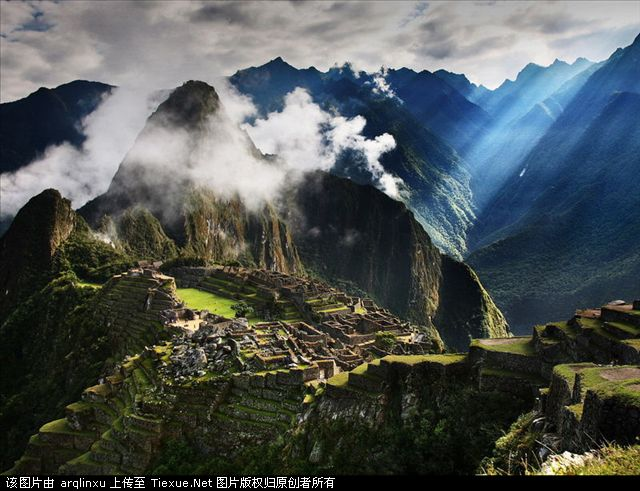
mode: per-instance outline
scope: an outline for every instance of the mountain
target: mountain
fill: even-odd
[[[572,65],[557,59],[550,65],[546,67],[531,63],[524,67],[518,74],[515,80],[506,80],[496,90],[488,92],[478,99],[477,103],[493,116],[497,122],[506,124],[526,114],[535,104],[548,98],[566,82],[590,66],[592,62],[583,58],[578,58]]]
[[[107,192],[91,201],[79,210],[92,226],[97,227],[106,215],[120,222],[127,216],[127,209],[143,207],[158,219],[171,238],[190,253],[219,262],[235,261],[243,257],[261,267],[289,272],[301,271],[301,266],[286,226],[278,217],[274,208],[266,205],[257,213],[251,213],[239,198],[222,199],[189,177],[189,154],[212,135],[209,131],[209,118],[215,115],[225,118],[218,95],[213,88],[202,82],[191,81],[174,90],[169,98],[163,102],[151,116],[136,142],[119,167]],[[225,119],[225,124],[217,126],[220,138],[238,138],[237,146],[246,146],[250,152],[267,166],[274,165],[265,160],[246,135],[238,129],[229,131],[234,135],[223,135],[233,124]],[[166,162],[167,154],[148,154],[149,146],[160,145],[158,139],[173,134],[176,143],[180,132],[186,139],[181,142],[184,148],[176,149],[169,157],[180,161]]]
[[[77,147],[81,146],[85,138],[80,128],[82,120],[100,105],[103,97],[111,91],[113,87],[103,83],[77,80],[52,89],[42,87],[27,97],[18,101],[0,104],[0,172],[12,172],[29,163],[42,154],[48,146],[69,142]]]
[[[64,199],[56,190],[49,189],[34,197],[19,211],[8,230],[0,239],[0,287],[3,293],[0,297],[0,323],[6,319],[13,308],[30,294],[43,286],[48,282],[55,255],[61,244],[69,237],[75,226],[75,215],[68,200]]]
[[[462,95],[470,101],[475,103],[478,100],[486,96],[491,91],[482,85],[477,85],[469,81],[469,79],[463,74],[458,74],[441,69],[432,73],[454,88]]]
[[[437,75],[426,70],[417,73],[405,68],[398,70],[388,69],[385,78],[394,92],[403,102],[409,112],[425,126],[460,152],[464,153],[465,148],[482,133],[484,128],[490,124],[491,117],[480,107],[469,100],[450,84]]]
[[[285,95],[298,87],[308,90],[314,101],[327,111],[337,111],[345,117],[363,116],[368,121],[362,133],[370,139],[387,132],[396,140],[396,147],[382,156],[381,163],[385,170],[402,178],[408,188],[409,196],[406,201],[437,245],[444,251],[458,258],[465,252],[466,231],[474,217],[469,189],[469,175],[465,165],[451,146],[417,118],[416,114],[425,115],[424,111],[414,114],[410,108],[411,104],[404,104],[396,98],[373,91],[373,77],[363,72],[355,74],[349,65],[333,68],[324,74],[313,68],[298,70],[279,58],[261,66],[239,71],[230,77],[230,82],[242,93],[251,97],[261,116],[283,107]],[[472,106],[476,112],[482,112],[439,79],[426,72],[421,75],[405,69],[391,72],[394,81],[406,74],[408,82],[417,76],[416,86],[425,81],[436,84],[442,92],[434,96],[442,105],[449,96],[455,98],[431,121],[442,120],[439,128],[451,127],[450,131],[455,132],[457,127],[451,122],[465,112],[456,110],[459,103],[465,110]],[[356,166],[349,166],[349,161],[341,160],[331,172],[350,178],[362,184],[371,184],[370,178],[358,172]],[[423,94],[424,104],[436,103]],[[458,111],[453,115],[444,115],[448,111]]]
[[[175,128],[188,127],[189,148],[197,149],[201,141],[215,141],[215,132],[204,123],[213,117],[226,121],[222,104],[213,88],[201,82],[187,82],[173,92],[151,117],[117,172],[107,192],[81,208],[79,212],[96,228],[107,215],[119,223],[131,207],[142,207],[155,216],[166,233],[185,253],[219,262],[237,261],[283,272],[302,272],[306,266],[332,279],[348,281],[369,292],[392,311],[426,325],[436,324],[443,338],[450,346],[465,347],[470,336],[507,334],[505,322],[473,272],[467,267],[441,255],[421,226],[403,205],[370,186],[361,186],[346,179],[326,176],[306,181],[301,186],[288,192],[283,204],[275,201],[253,210],[248,209],[240,196],[223,196],[203,180],[197,188],[190,179],[188,169],[194,164],[186,159],[169,168],[163,168],[162,152],[152,154],[153,158],[145,162],[137,148],[158,140],[154,133],[168,127],[173,135],[177,134]],[[277,162],[264,158],[240,129],[228,129],[223,140],[233,140],[247,147],[264,166],[275,166]],[[369,108],[373,132],[379,132],[378,121],[385,119],[387,102]],[[339,236],[358,238],[347,260],[341,259]],[[331,231],[331,235],[310,239],[309,229]],[[228,121],[217,130],[232,124]],[[217,149],[206,147],[214,154]]]
[[[522,161],[545,134],[593,73],[602,66],[602,63],[594,63],[564,83],[550,96],[534,105],[527,113],[504,126],[498,125],[494,128],[489,128],[481,141],[475,143],[476,147],[468,158],[474,164],[471,166],[473,177],[471,181],[475,208],[482,210],[500,189],[514,172],[522,172]],[[477,247],[474,237],[468,237],[468,246],[471,251]]]
[[[504,319],[474,273],[468,266],[440,253],[424,230],[402,203],[390,199],[372,186],[361,186],[329,174],[319,172],[308,176],[307,180],[292,192],[292,217],[294,237],[304,263],[327,279],[347,280],[357,285],[399,316],[410,319],[419,324],[435,324],[448,347],[462,350],[472,337],[494,337],[507,335]]]
[[[640,124],[636,116],[640,106],[640,37],[633,44],[617,51],[587,79],[568,105],[522,162],[522,170],[513,173],[497,195],[481,213],[471,236],[485,246],[471,255],[469,260],[479,271],[516,328],[528,323],[541,321],[555,312],[566,313],[589,302],[601,303],[611,297],[630,296],[640,289],[637,238],[640,231],[640,188],[636,177],[640,168]]]

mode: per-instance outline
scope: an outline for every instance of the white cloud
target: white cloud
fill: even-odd
[[[0,178],[0,193],[2,197],[2,216],[12,215],[32,197],[47,188],[56,188],[66,197],[72,200],[74,206],[79,207],[92,198],[106,191],[120,163],[133,144],[137,136],[151,112],[160,101],[161,94],[150,95],[146,89],[121,89],[113,89],[112,95],[107,95],[96,111],[87,116],[82,124],[86,140],[80,149],[67,143],[47,148],[43,156],[15,172],[3,174]]]
[[[270,113],[265,119],[257,119],[253,125],[248,124],[242,125],[261,151],[280,156],[291,171],[306,172],[318,169],[327,171],[331,169],[342,152],[352,150],[361,153],[365,158],[366,169],[371,176],[372,182],[381,190],[391,197],[399,199],[402,180],[386,172],[379,160],[383,154],[395,148],[396,143],[392,135],[385,133],[372,140],[361,135],[367,121],[361,116],[350,119],[337,115],[331,115],[313,102],[308,92],[299,87],[285,96],[283,111]]]
[[[384,95],[391,98],[396,98],[400,100],[392,89],[389,85],[386,79],[388,69],[386,67],[382,67],[379,71],[373,74],[373,80],[374,86],[372,90],[374,93]]]
[[[7,101],[22,97],[42,86],[56,86],[74,79],[99,80],[121,86],[143,83],[151,89],[173,87],[188,79],[197,79],[215,83],[213,76],[260,64],[279,56],[298,67],[314,66],[325,71],[337,62],[351,61],[358,69],[374,72],[381,66],[434,70],[442,68],[467,74],[472,81],[494,87],[507,77],[511,78],[530,61],[546,66],[558,58],[571,62],[579,55],[599,61],[619,47],[630,43],[640,29],[640,18],[637,2],[428,2],[377,1],[373,2],[210,2],[193,1],[121,2],[0,2],[2,25],[1,50],[0,100]],[[25,30],[39,11],[39,25],[51,26],[47,31]]]

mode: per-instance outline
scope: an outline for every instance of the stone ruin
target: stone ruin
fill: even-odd
[[[178,268],[174,273],[178,284],[227,295],[231,292],[254,292],[257,297],[295,306],[297,319],[257,323],[235,331],[227,330],[225,335],[238,343],[240,351],[236,356],[236,365],[240,371],[255,371],[279,369],[291,369],[299,366],[312,367],[321,379],[343,370],[351,370],[368,359],[389,354],[419,354],[442,351],[442,343],[438,336],[434,340],[434,331],[427,331],[398,318],[385,309],[380,308],[371,300],[348,295],[315,279],[293,276],[278,272],[225,266],[210,268]],[[166,312],[164,316],[167,325],[179,330],[196,331],[203,325],[219,324],[225,326],[232,320],[216,317],[209,313],[182,308]],[[380,333],[385,333],[394,339],[391,349],[382,347],[375,341]],[[189,338],[184,335],[175,342]],[[316,370],[319,362],[323,369]]]

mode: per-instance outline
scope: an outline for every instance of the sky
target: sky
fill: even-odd
[[[350,61],[355,68],[373,72],[383,67],[436,70],[442,68],[467,75],[472,81],[493,89],[506,79],[513,79],[528,62],[549,66],[556,58],[571,62],[580,56],[596,61],[604,60],[617,48],[629,45],[640,31],[640,1],[497,2],[491,1],[460,2],[385,1],[365,2],[297,2],[125,1],[1,1],[0,6],[0,101],[6,102],[24,97],[42,86],[52,87],[77,79],[97,80],[116,85],[130,87],[171,88],[191,78],[210,82],[244,67],[257,66],[279,56],[298,68],[312,66],[322,70]]]

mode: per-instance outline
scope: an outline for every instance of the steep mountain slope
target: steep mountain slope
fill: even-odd
[[[55,190],[49,189],[34,197],[19,211],[8,230],[0,239],[0,288],[3,293],[0,297],[0,324],[6,319],[14,307],[32,293],[43,287],[49,280],[54,261],[54,257],[59,247],[71,234],[76,224],[75,214],[71,208],[71,202],[65,199]]]
[[[636,177],[640,168],[640,124],[636,116],[640,106],[640,42],[638,38],[632,45],[613,54],[608,61],[589,78],[568,106],[522,163],[523,173],[512,175],[502,190],[483,212],[473,234],[488,245],[468,258],[480,272],[499,303],[516,326],[542,319],[550,312],[566,313],[576,307],[576,303],[601,302],[612,296],[630,295],[639,289],[637,239],[640,228],[640,188]]]
[[[491,118],[484,110],[470,101],[451,85],[437,75],[426,70],[417,73],[411,70],[405,68],[398,70],[388,69],[386,79],[391,88],[404,103],[408,111],[425,126],[463,154],[470,143],[482,135],[484,128],[490,124]]]
[[[145,322],[145,313],[140,312],[135,329],[127,333],[120,316],[122,312],[142,310],[148,289],[127,289],[111,284],[99,290],[80,281],[102,282],[116,272],[121,272],[132,265],[129,258],[95,237],[82,218],[71,209],[69,201],[61,197],[57,191],[50,189],[33,198],[20,210],[6,234],[1,238],[0,280],[3,290],[0,324],[0,355],[4,365],[0,375],[0,463],[4,466],[10,465],[25,444],[29,433],[49,419],[63,413],[64,406],[76,398],[84,387],[95,382],[103,370],[112,368],[114,362],[129,353],[141,350],[145,344],[156,342],[163,333],[160,325]]]
[[[548,98],[566,82],[590,66],[592,62],[583,58],[578,58],[572,65],[557,59],[550,65],[546,67],[530,63],[521,70],[514,81],[507,80],[495,90],[486,93],[477,100],[477,104],[486,109],[500,123],[507,123],[521,117],[529,111],[535,104]]]
[[[304,184],[294,191],[292,214],[294,237],[304,261],[313,270],[330,279],[347,279],[373,295],[380,303],[399,315],[411,319],[419,324],[435,324],[448,347],[463,350],[471,337],[497,337],[508,335],[504,319],[472,270],[467,266],[441,254],[424,231],[403,204],[392,200],[371,186],[358,186],[352,182],[323,173],[311,174]]]
[[[474,204],[476,208],[482,210],[501,188],[514,172],[522,172],[522,162],[566,108],[588,79],[603,64],[594,63],[566,82],[548,98],[535,104],[526,114],[504,126],[499,125],[495,128],[489,128],[485,135],[485,140],[479,142],[471,157],[474,178],[471,182],[473,190]],[[475,247],[474,237],[468,237],[469,241],[468,246],[472,251]]]
[[[102,83],[77,80],[52,89],[42,88],[23,99],[13,102],[0,104],[0,172],[11,172],[27,164],[43,153],[48,146],[68,142],[79,147],[83,142],[85,137],[79,129],[82,119],[95,110],[102,100],[103,96],[111,91],[112,86]]]
[[[407,203],[438,246],[444,251],[457,257],[464,253],[466,230],[473,219],[467,169],[451,147],[411,112],[411,104],[404,104],[396,99],[372,90],[375,86],[371,75],[361,72],[356,76],[349,65],[334,68],[325,73],[313,69],[297,70],[279,58],[261,66],[239,71],[230,78],[230,82],[241,92],[250,96],[261,115],[282,109],[285,95],[298,87],[307,89],[315,102],[329,112],[337,111],[345,117],[363,116],[368,121],[362,133],[372,139],[385,132],[393,135],[397,147],[383,156],[381,163],[386,170],[402,178],[410,192]],[[450,132],[461,131],[454,121],[471,105],[478,112],[483,112],[439,79],[426,72],[420,76],[409,70],[398,70],[395,74],[396,79],[406,74],[408,80],[418,77],[417,86],[424,79],[437,85],[441,91],[431,99],[427,91],[421,92],[423,105],[418,107],[424,117],[431,116],[425,106],[435,107],[440,104],[444,107],[431,120],[441,128],[450,127]],[[351,178],[362,184],[371,183],[370,179],[347,161],[341,162],[332,170],[335,174]]]
[[[475,103],[478,100],[486,95],[490,91],[486,87],[470,82],[464,74],[459,74],[440,69],[432,73],[436,76],[440,78],[458,91],[462,95],[470,101]]]

